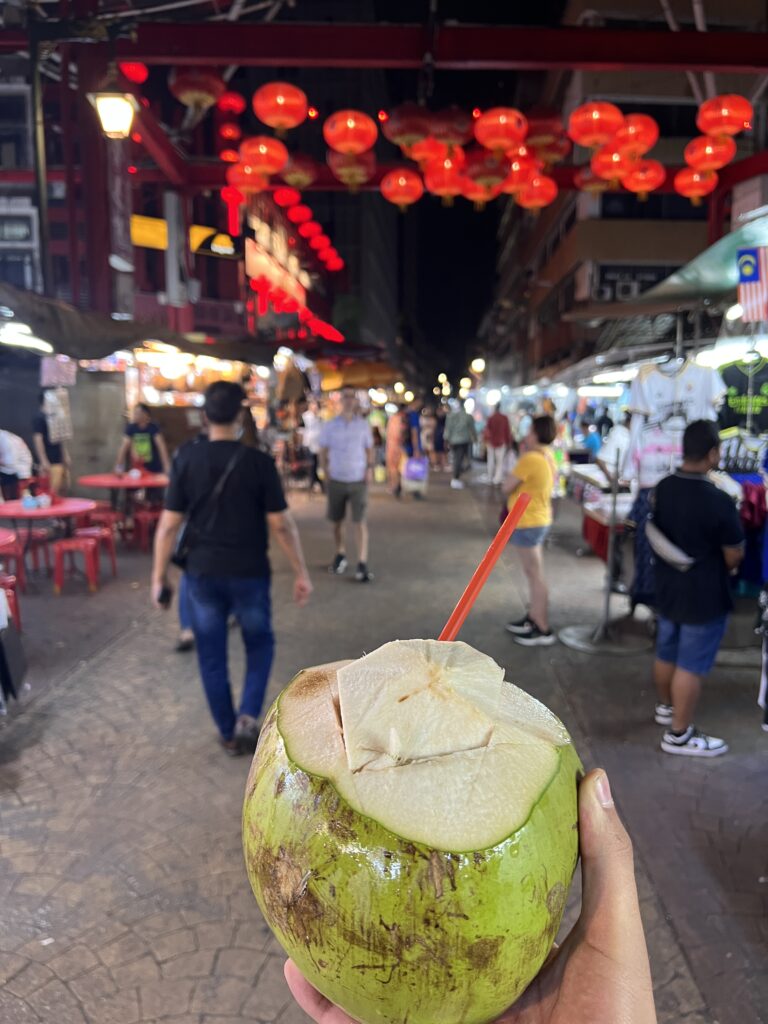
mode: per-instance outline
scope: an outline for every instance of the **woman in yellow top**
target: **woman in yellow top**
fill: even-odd
[[[556,436],[556,426],[554,418],[548,415],[534,418],[528,435],[521,443],[522,454],[505,484],[509,509],[522,492],[532,499],[510,541],[514,547],[528,583],[530,596],[528,613],[521,621],[508,623],[506,629],[514,635],[515,642],[527,646],[550,645],[555,643],[555,637],[549,627],[548,612],[548,590],[543,571],[542,548],[552,523],[552,497],[557,477],[557,469],[550,447]]]

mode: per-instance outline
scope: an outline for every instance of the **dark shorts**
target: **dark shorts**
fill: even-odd
[[[727,625],[727,616],[724,615],[708,622],[699,624],[678,624],[659,615],[657,632],[656,655],[659,660],[674,664],[680,668],[696,675],[705,676],[711,671]]]
[[[328,483],[327,491],[328,507],[327,517],[331,522],[340,522],[345,518],[347,503],[350,503],[352,522],[359,523],[364,520],[366,511],[368,489],[365,481],[347,483],[330,479]]]

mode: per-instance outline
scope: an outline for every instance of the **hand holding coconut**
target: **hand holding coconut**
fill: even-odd
[[[519,1001],[499,1018],[499,1024],[630,1024],[655,1024],[656,1020],[647,951],[639,912],[630,841],[614,808],[605,774],[594,770],[580,785],[579,808],[583,886],[583,909],[579,921],[564,943],[551,957]],[[351,1017],[320,994],[289,959],[285,969],[287,984],[300,1007],[318,1024],[355,1024]]]

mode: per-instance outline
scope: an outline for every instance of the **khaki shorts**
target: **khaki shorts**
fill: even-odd
[[[351,507],[352,522],[359,523],[364,520],[366,511],[368,489],[365,481],[347,483],[330,479],[327,488],[328,509],[327,516],[331,522],[340,522],[345,518],[347,502]]]

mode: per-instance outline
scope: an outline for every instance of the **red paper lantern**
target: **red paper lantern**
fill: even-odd
[[[495,153],[503,153],[511,147],[522,143],[526,136],[528,126],[527,121],[523,114],[514,108],[504,107],[496,107],[488,110],[474,121],[474,136],[481,145]]]
[[[380,187],[381,193],[387,201],[399,207],[400,211],[405,211],[407,207],[418,201],[423,195],[424,187],[420,176],[410,168],[402,167],[393,170],[386,174],[382,180]]]
[[[303,190],[307,188],[317,179],[317,164],[311,157],[301,154],[291,154],[280,175],[286,183],[296,189]]]
[[[239,189],[246,194],[263,192],[268,186],[268,179],[262,174],[257,173],[253,167],[244,163],[239,163],[228,166],[225,177],[229,185]]]
[[[218,133],[221,138],[227,141],[238,141],[242,136],[242,131],[239,125],[235,122],[222,122],[219,127]]]
[[[520,150],[526,151],[510,156],[510,168],[507,176],[501,184],[501,190],[502,194],[514,195],[527,185],[540,169],[539,161],[527,152],[527,146],[520,146]]]
[[[289,221],[294,224],[299,225],[310,222],[313,217],[312,210],[306,205],[298,204],[288,209],[286,216]]]
[[[725,94],[717,96],[702,103],[699,109],[696,123],[702,134],[718,136],[724,135],[731,136],[738,134],[743,130],[750,128],[753,116],[753,106],[745,97],[735,94]]]
[[[593,172],[590,166],[587,164],[581,167],[574,175],[574,185],[578,190],[586,193],[595,195],[604,193],[608,190],[610,186],[608,181],[597,177]]]
[[[345,264],[343,259],[337,257],[334,259],[326,261],[326,269],[330,272],[338,272],[344,269]],[[337,338],[329,338],[328,340],[338,341],[343,341],[343,337]]]
[[[234,91],[227,90],[223,93],[217,101],[216,105],[218,110],[223,113],[238,116],[242,114],[246,108],[246,100],[242,95]]]
[[[684,153],[685,160],[688,165],[696,170],[703,171],[719,170],[731,161],[735,156],[737,147],[733,138],[727,135],[713,136],[702,135],[693,139],[686,147]]]
[[[323,234],[323,230],[320,224],[314,221],[309,221],[299,226],[298,233],[301,237],[308,240]]]
[[[358,155],[371,149],[375,143],[378,136],[378,131],[375,121],[366,114],[352,109],[338,111],[331,115],[325,122],[323,128],[323,135],[328,146],[337,153]]]
[[[244,194],[237,188],[229,185],[221,189],[221,197],[227,206],[228,214],[228,230],[230,235],[240,235],[240,214],[239,210],[240,206],[245,200]]]
[[[624,121],[624,117],[620,109],[613,104],[605,102],[590,102],[577,107],[570,116],[568,124],[568,134],[574,142],[587,148],[597,148],[607,144],[621,127]]]
[[[550,145],[564,135],[564,127],[561,117],[556,111],[544,108],[534,108],[526,114],[528,129],[526,137],[527,144],[536,149],[543,148]]]
[[[327,162],[334,176],[351,190],[355,190],[370,180],[376,172],[376,161],[374,153],[370,151],[360,154],[345,154],[329,151],[327,155]]]
[[[659,139],[659,128],[655,119],[646,114],[638,113],[627,116],[611,142],[611,146],[632,160],[635,160],[649,152]]]
[[[392,110],[382,127],[382,134],[390,141],[402,149],[408,149],[415,144],[422,141],[429,135],[431,128],[431,120],[429,112],[423,107],[414,103],[405,103]]]
[[[173,68],[169,76],[169,88],[172,94],[178,101],[197,112],[203,112],[218,102],[226,90],[226,86],[222,78],[214,72],[205,69],[187,68]]]
[[[426,169],[424,177],[425,187],[430,193],[441,197],[444,205],[452,205],[454,197],[460,195],[462,191],[462,184],[461,167],[452,155],[429,164]]]
[[[328,236],[324,234],[321,234],[314,237],[309,240],[309,245],[313,250],[318,251],[330,246],[331,242]]]
[[[643,159],[636,162],[628,174],[621,179],[621,183],[625,189],[636,194],[641,201],[645,201],[650,193],[660,187],[666,179],[667,173],[665,168],[659,161],[650,159]]]
[[[631,171],[635,162],[617,150],[612,145],[600,148],[593,155],[590,162],[591,169],[596,176],[612,183],[617,183]]]
[[[687,167],[681,170],[675,175],[674,184],[675,191],[689,199],[694,206],[700,205],[703,198],[713,192],[718,183],[718,174],[713,171],[700,171]]]
[[[542,174],[536,174],[524,188],[520,190],[515,198],[518,205],[530,211],[536,212],[554,202],[558,194],[558,187],[554,179]]]
[[[259,88],[253,95],[252,103],[254,112],[261,121],[277,131],[279,136],[303,123],[307,116],[308,106],[306,94],[299,88],[289,83],[281,82],[271,82]]]
[[[118,67],[121,74],[130,82],[140,85],[145,83],[149,76],[149,69],[144,63],[138,62],[119,62]]]
[[[432,134],[435,138],[444,143],[450,148],[461,146],[473,137],[474,120],[471,114],[456,106],[450,106],[438,112],[432,116]]]
[[[225,148],[219,151],[219,157],[223,162],[234,164],[239,162],[239,154],[237,150]]]
[[[253,167],[257,172],[268,176],[279,172],[286,164],[288,160],[288,151],[282,142],[269,136],[257,136],[244,140],[240,147],[240,157],[243,162]]]
[[[527,144],[529,148],[542,163],[547,168],[562,161],[571,153],[572,145],[569,139],[564,134],[547,143],[534,146],[529,142]]]
[[[325,262],[329,259],[333,258],[338,255],[334,247],[328,246],[320,250],[316,251],[315,255],[320,262]]]
[[[492,189],[500,185],[507,177],[510,167],[510,162],[501,152],[475,147],[466,153],[466,160],[463,175],[487,189]]]
[[[285,208],[295,206],[299,204],[301,200],[301,194],[296,190],[292,188],[279,188],[274,191],[272,198],[277,206]]]
[[[411,159],[417,162],[422,170],[431,162],[445,158],[448,154],[448,145],[432,136],[428,136],[404,150],[404,154]]]
[[[462,189],[461,196],[474,204],[475,211],[479,212],[483,210],[488,202],[496,198],[500,193],[500,185],[489,188],[463,175],[462,180]]]

